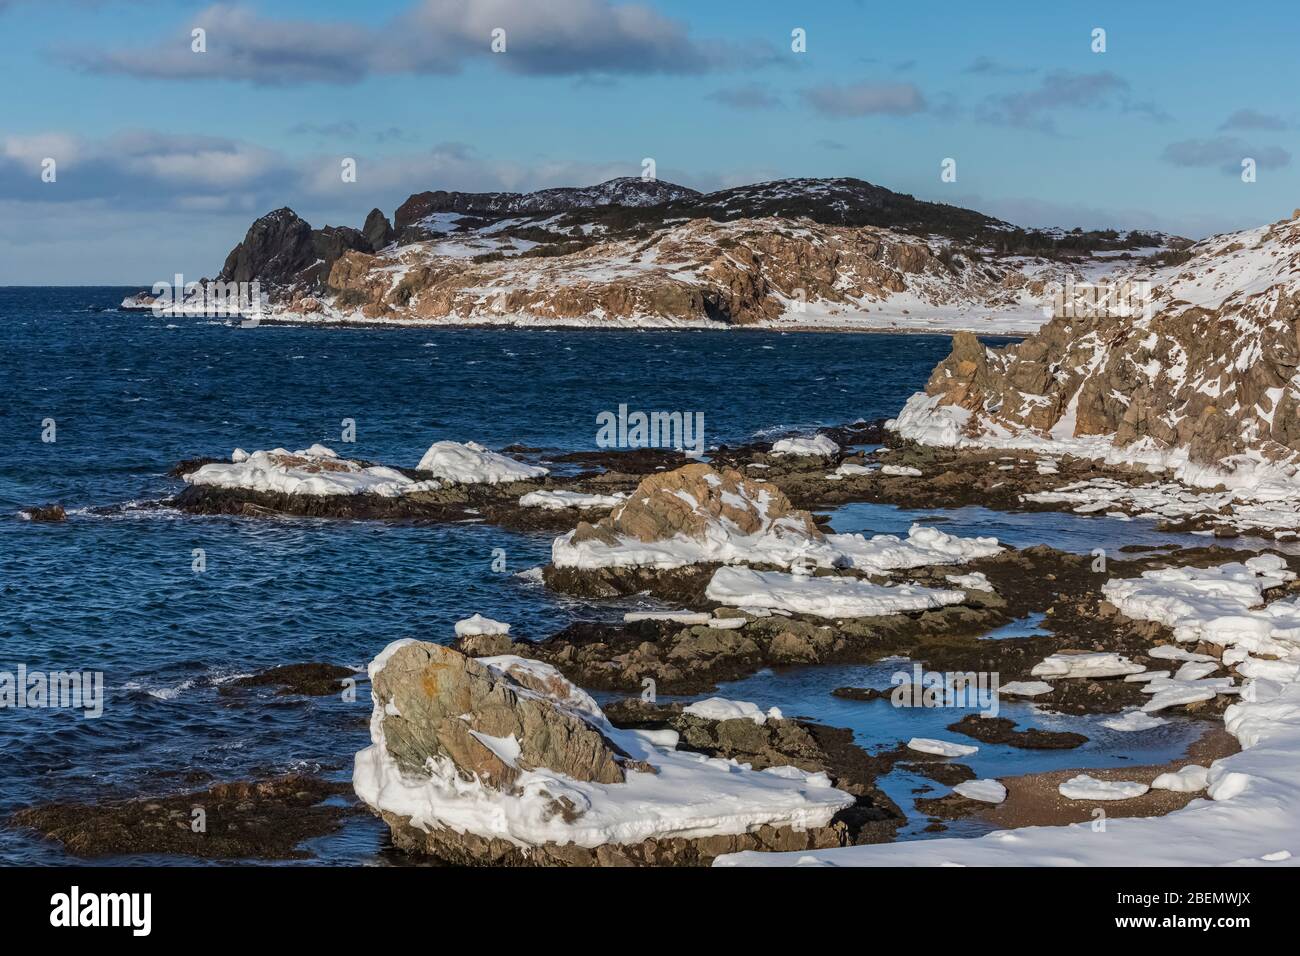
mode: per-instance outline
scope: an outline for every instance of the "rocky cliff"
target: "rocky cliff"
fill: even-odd
[[[897,421],[903,435],[938,444],[1049,442],[1061,450],[1115,447],[1138,459],[1202,465],[1292,462],[1300,455],[1300,218],[1295,217],[1250,230],[1213,237],[1188,248],[1170,264],[1132,271],[1116,280],[1141,294],[1097,306],[1071,309],[1074,314],[1056,316],[1032,337],[1001,349],[989,349],[969,334],[955,336],[952,354],[935,369],[923,394],[914,397]]]

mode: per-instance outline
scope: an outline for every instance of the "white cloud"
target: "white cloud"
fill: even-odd
[[[246,6],[221,3],[206,8],[167,35],[138,48],[79,52],[72,60],[91,72],[118,73],[149,78],[238,80],[260,85],[287,85],[308,83],[351,84],[373,74],[452,74],[475,61],[520,74],[566,76],[589,74],[691,74],[776,61],[771,47],[764,43],[693,39],[686,25],[643,4],[588,0],[423,0],[378,28],[356,23],[274,18]],[[192,52],[190,30],[197,25],[207,30],[207,52]],[[505,52],[492,52],[493,30],[505,30]]]

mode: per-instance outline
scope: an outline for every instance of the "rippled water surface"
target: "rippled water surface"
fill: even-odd
[[[618,408],[703,411],[708,443],[894,414],[948,350],[946,336],[797,335],[766,333],[261,328],[115,312],[125,289],[0,289],[0,671],[18,668],[103,671],[107,698],[102,718],[91,720],[65,710],[0,710],[0,817],[29,802],[166,792],[183,788],[182,774],[198,770],[222,779],[302,768],[347,776],[353,752],[366,744],[369,706],[364,684],[357,701],[219,693],[222,681],[272,665],[317,660],[361,667],[394,637],[449,640],[453,622],[476,611],[514,624],[515,633],[542,637],[571,620],[619,615],[622,607],[592,607],[556,597],[516,573],[544,562],[550,539],[474,524],[431,526],[188,517],[154,505],[179,488],[166,472],[183,458],[322,441],[354,456],[412,465],[435,439],[475,440],[495,448],[516,442],[545,449],[592,449],[598,412]],[[851,727],[870,745],[915,734],[876,707],[827,697],[824,692],[863,675],[809,672],[758,676],[728,692]],[[376,822],[358,817],[343,833],[312,845],[320,862],[377,860],[383,836]],[[901,531],[919,514],[854,506],[836,515],[837,530]],[[0,826],[0,861],[63,860],[59,849]],[[1011,543],[1031,543],[1052,530],[1054,516],[1025,516],[1005,530]],[[64,504],[72,517],[62,525],[20,521],[18,508],[50,502]],[[988,513],[949,530],[998,534],[1007,519]],[[342,419],[356,421],[356,445],[339,446]],[[1145,531],[1130,523],[1106,532],[1122,542]],[[507,574],[492,571],[492,551],[506,551]],[[92,507],[126,503],[134,507],[99,516]],[[194,548],[206,554],[206,572],[192,571]],[[41,441],[45,420],[54,420],[57,441]],[[1093,541],[1104,520],[1062,518],[1092,528]],[[980,772],[1007,772],[992,755]]]

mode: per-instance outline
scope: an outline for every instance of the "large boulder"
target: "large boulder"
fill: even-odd
[[[372,696],[371,745],[357,754],[354,775],[355,792],[388,824],[395,846],[449,863],[488,865],[700,865],[735,849],[805,849],[844,845],[851,831],[836,815],[858,801],[833,785],[828,774],[787,767],[768,773],[676,750],[676,734],[614,729],[593,699],[544,663],[511,656],[473,659],[438,644],[398,640],[371,663]]]
[[[624,774],[616,748],[586,722],[540,695],[552,691],[521,667],[512,668],[506,678],[478,661],[443,646],[419,642],[399,647],[374,678],[373,692],[386,708],[383,733],[389,753],[403,771],[421,774],[430,760],[449,759],[465,779],[479,778],[494,789],[508,789],[523,771],[548,768],[577,780],[610,783],[623,782]],[[518,753],[510,754],[489,742],[513,737],[518,744]]]
[[[740,535],[751,536],[777,529],[818,542],[825,539],[808,512],[795,508],[778,486],[748,478],[733,469],[717,470],[705,463],[693,463],[669,472],[654,474],[643,480],[625,502],[596,524],[581,523],[573,534],[573,542],[598,541],[613,545],[626,538],[649,543],[680,536],[702,542],[718,526],[727,526]]]

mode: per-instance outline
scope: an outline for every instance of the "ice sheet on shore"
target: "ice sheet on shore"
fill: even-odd
[[[1164,790],[1187,793],[1203,791],[1209,784],[1209,769],[1203,766],[1194,764],[1190,764],[1174,772],[1168,772],[1158,775],[1151,784],[1152,789]]]
[[[1291,864],[1298,858],[1288,849],[1300,845],[1300,681],[1293,672],[1279,678],[1253,677],[1241,698],[1224,711],[1225,729],[1239,740],[1242,751],[1215,761],[1208,769],[1206,797],[1162,817],[1108,819],[1106,839],[1095,839],[1090,822],[1066,827],[1035,827],[1002,831],[971,839],[940,839],[802,853],[773,854],[745,853],[720,857],[714,865],[783,866],[814,864],[851,866],[944,865],[979,866],[1009,865],[1180,866]],[[1194,605],[1205,600],[1205,593],[1191,581],[1166,580],[1162,583]],[[1300,658],[1300,635],[1273,636],[1292,663]],[[1199,631],[1208,621],[1195,621],[1190,611],[1182,619],[1184,625]],[[1229,564],[1219,569],[1228,581],[1242,571]],[[1249,612],[1272,619],[1271,606]]]
[[[612,508],[627,498],[626,494],[603,495],[561,490],[542,490],[530,492],[520,497],[518,502],[521,507],[537,507],[550,510],[560,510],[566,508]]]
[[[333,450],[315,443],[307,449],[291,452],[281,448],[250,453],[237,448],[229,464],[219,463],[207,464],[184,476],[184,480],[193,485],[261,492],[313,496],[368,494],[386,497],[397,497],[414,492],[436,490],[443,486],[440,481],[416,481],[391,468],[380,466],[364,466],[356,461],[340,458]]]
[[[960,603],[966,599],[963,591],[933,589],[910,585],[881,585],[860,579],[829,576],[816,577],[778,572],[763,572],[741,567],[722,567],[715,572],[706,589],[709,598],[731,606],[757,607],[827,618],[869,617],[924,610]]]
[[[891,535],[882,534],[867,538],[860,534],[833,534],[825,536],[827,543],[836,555],[830,562],[831,566],[846,567],[877,574],[894,570],[946,564],[960,564],[999,553],[1003,550],[995,537],[963,538],[948,534],[936,528],[913,523],[906,539]],[[981,574],[982,585],[971,584],[962,586],[982,586],[990,590],[987,579]]]
[[[1251,653],[1286,658],[1300,636],[1300,603],[1294,598],[1276,601],[1264,608],[1264,591],[1278,587],[1296,578],[1279,556],[1266,554],[1212,568],[1176,568],[1148,571],[1137,578],[1112,580],[1103,585],[1103,595],[1125,615],[1136,619],[1156,621],[1171,628],[1178,643],[1207,643]]]
[[[474,442],[439,441],[432,444],[419,461],[417,469],[449,482],[460,484],[474,484],[478,483],[497,484],[540,478],[549,472],[546,468],[529,465],[488,449]]]
[[[1093,678],[1116,677],[1140,673],[1146,669],[1144,665],[1138,664],[1119,654],[1107,652],[1062,653],[1051,654],[1031,669],[1031,676],[1050,678]]]
[[[944,579],[957,587],[970,590],[993,591],[993,586],[982,572],[974,572],[969,574],[953,575],[946,575]]]
[[[1106,718],[1099,721],[1100,726],[1119,732],[1136,732],[1154,728],[1168,723],[1167,719],[1154,716],[1141,710],[1132,710],[1118,716]]]
[[[994,804],[999,804],[1005,801],[1007,794],[1006,787],[996,780],[990,779],[977,779],[961,782],[952,788],[954,793],[972,800]]]
[[[999,685],[999,692],[1016,696],[1032,697],[1051,692],[1054,686],[1044,681],[1013,681]]]
[[[737,762],[676,750],[676,732],[619,730],[611,726],[591,696],[569,683],[551,665],[512,656],[479,658],[481,663],[503,675],[518,666],[543,679],[533,684],[550,688],[549,697],[599,731],[634,760],[649,762],[657,773],[629,771],[624,783],[605,784],[582,781],[542,768],[521,773],[510,792],[488,788],[479,779],[464,780],[448,758],[429,760],[427,777],[405,776],[391,756],[384,737],[384,710],[377,700],[371,716],[371,744],[356,754],[353,781],[358,796],[371,807],[408,818],[419,828],[441,827],[507,840],[516,845],[571,844],[587,847],[677,836],[691,838],[747,832],[764,825],[802,829],[826,825],[838,810],[853,803],[854,797],[832,787],[826,773],[808,773],[789,766],[757,771]],[[369,666],[372,681],[392,654],[408,641],[391,643]],[[581,813],[570,821],[554,811],[558,801],[567,801]]]
[[[841,451],[839,445],[823,433],[810,437],[796,437],[779,440],[773,445],[771,453],[776,456],[786,456],[833,457]]]
[[[646,542],[626,537],[611,545],[595,539],[574,543],[572,531],[554,540],[551,559],[557,567],[597,568],[606,567],[638,567],[673,568],[699,563],[758,564],[789,566],[853,568],[878,575],[894,570],[944,564],[961,564],[1003,551],[995,537],[963,538],[913,523],[906,538],[884,534],[867,538],[861,534],[830,534],[817,541],[794,522],[777,519],[755,534],[744,535],[726,521],[710,523],[702,540],[680,535],[665,540]]]
[[[1067,799],[1085,801],[1106,801],[1130,799],[1144,795],[1149,789],[1149,785],[1137,782],[1100,780],[1087,774],[1080,774],[1058,785],[1058,792]]]
[[[907,748],[918,752],[945,757],[956,757],[969,756],[979,751],[978,746],[962,744],[933,738],[912,737],[906,744]]]
[[[768,719],[777,720],[782,719],[782,712],[774,706],[765,712],[752,702],[732,700],[720,697],[712,697],[688,704],[682,712],[711,720],[747,719],[757,724],[764,724]]]
[[[835,471],[827,475],[827,480],[841,480],[847,477],[856,477],[871,474],[880,467],[876,465],[865,465],[853,462],[842,462]]]

